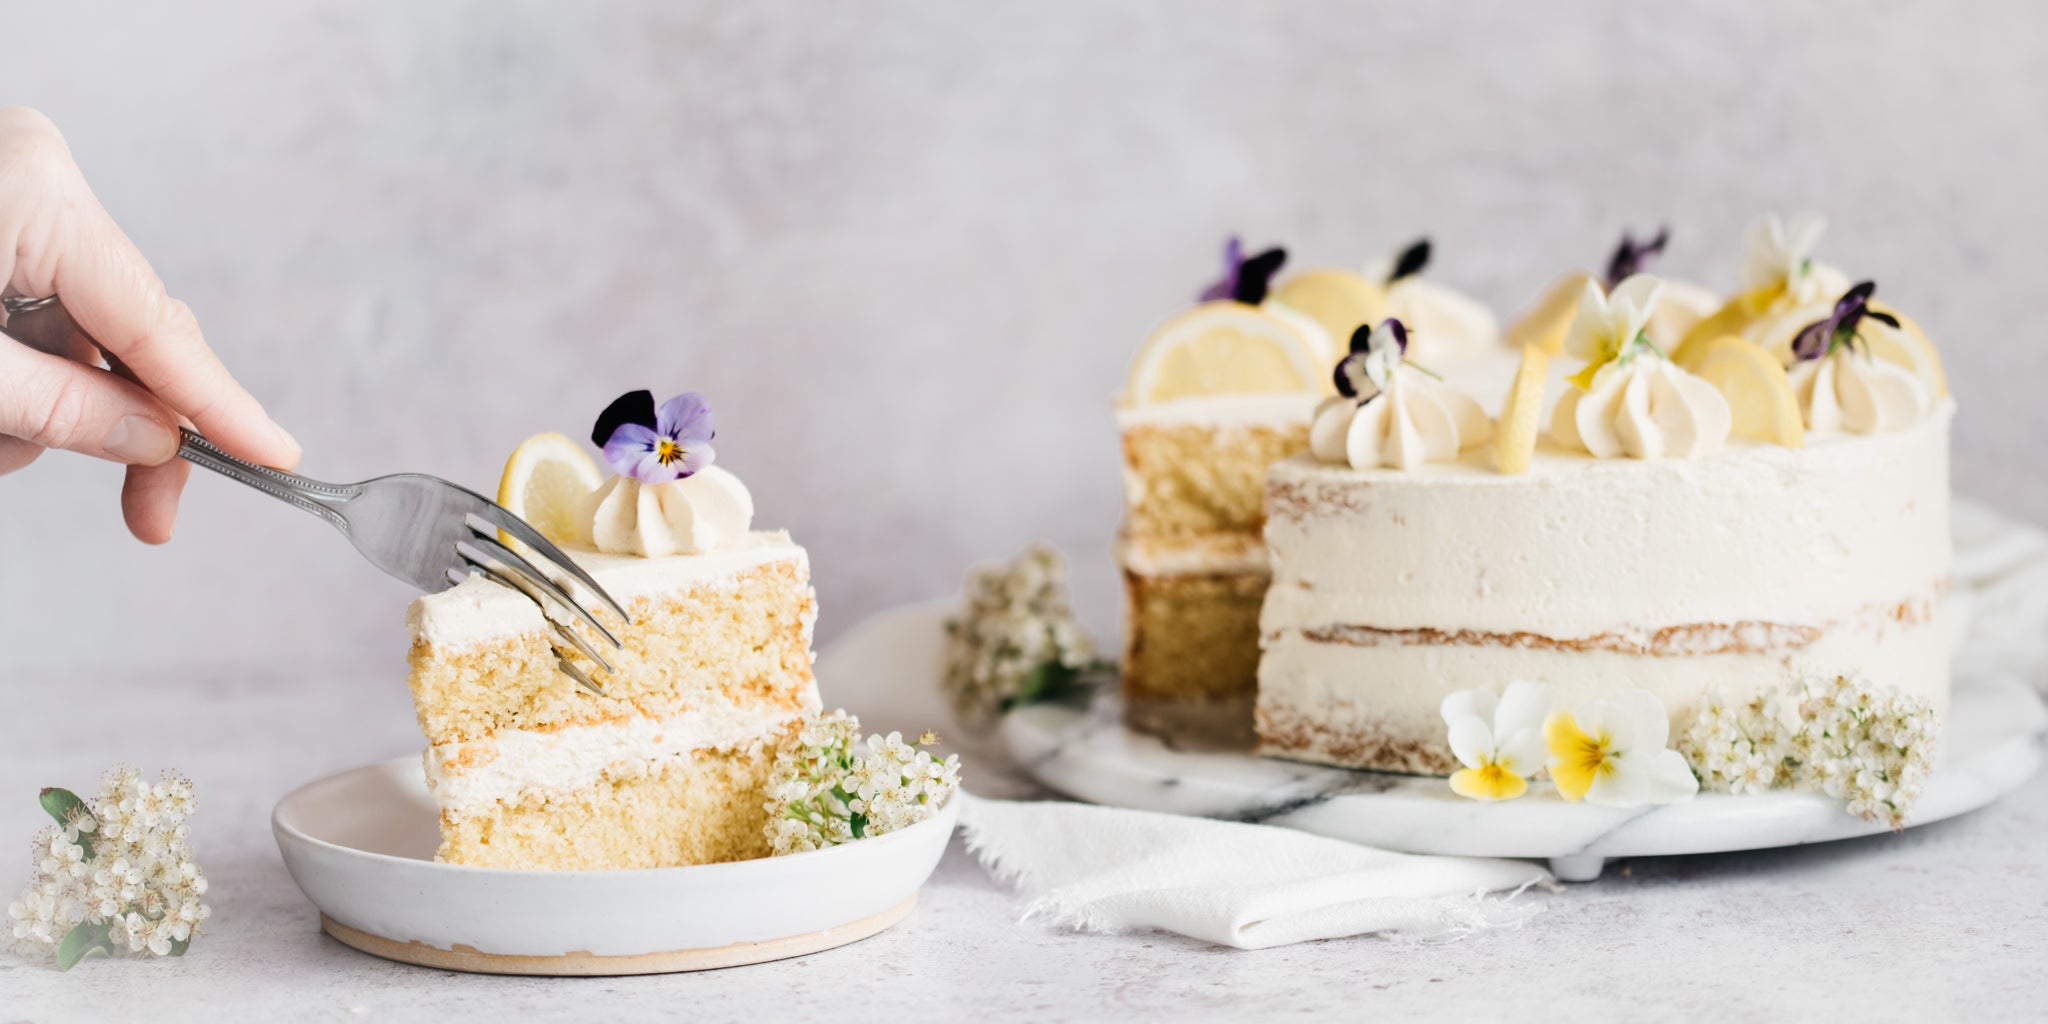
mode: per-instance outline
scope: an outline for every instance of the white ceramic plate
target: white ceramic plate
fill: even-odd
[[[438,820],[416,756],[367,765],[310,783],[283,798],[272,815],[274,835],[291,876],[322,914],[323,927],[343,942],[381,956],[438,967],[497,973],[603,975],[695,970],[777,959],[841,945],[880,931],[905,916],[946,848],[957,817],[958,801],[951,801],[930,819],[901,831],[815,852],[713,865],[618,871],[526,871],[437,864]]]

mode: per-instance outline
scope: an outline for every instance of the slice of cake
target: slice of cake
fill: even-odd
[[[1810,677],[1861,676],[1879,688],[1945,708],[1949,684],[1945,603],[1950,573],[1947,456],[1952,405],[1925,337],[1874,303],[1867,283],[1828,296],[1819,317],[1787,333],[1772,303],[1815,312],[1831,288],[1805,251],[1760,248],[1786,280],[1761,280],[1723,323],[1760,329],[1760,341],[1726,333],[1672,361],[1648,335],[1661,285],[1640,275],[1608,289],[1589,281],[1564,348],[1583,364],[1542,414],[1545,352],[1533,345],[1492,445],[1467,445],[1479,422],[1454,389],[1381,357],[1377,375],[1351,379],[1361,398],[1328,404],[1313,429],[1312,453],[1276,463],[1268,479],[1266,536],[1275,574],[1263,611],[1256,725],[1262,753],[1350,767],[1447,774],[1460,764],[1445,736],[1445,699],[1463,691],[1497,693],[1516,679],[1545,684],[1563,708],[1647,690],[1674,721],[1714,691],[1736,701]]]
[[[1381,299],[1361,278],[1341,272],[1312,272],[1294,294],[1315,316],[1270,299],[1267,285],[1286,257],[1276,248],[1247,258],[1234,238],[1226,245],[1224,278],[1203,294],[1203,303],[1158,328],[1138,356],[1116,412],[1123,447],[1125,514],[1116,550],[1127,591],[1122,683],[1127,719],[1143,728],[1248,744],[1257,659],[1257,614],[1269,577],[1261,534],[1265,471],[1272,462],[1306,449],[1309,418],[1326,385],[1332,342],[1319,316],[1340,321]]]
[[[624,649],[604,652],[610,671],[563,646],[538,606],[526,597],[480,576],[414,602],[409,612],[411,687],[426,741],[425,772],[441,816],[440,860],[465,865],[534,869],[637,868],[736,860],[769,854],[766,782],[775,750],[818,710],[810,646],[816,607],[805,551],[782,532],[752,531],[752,499],[738,478],[713,464],[711,412],[698,395],[685,394],[655,409],[651,394],[636,391],[608,409],[593,436],[620,475],[592,490],[599,474],[588,458],[558,434],[535,439],[508,465],[507,482],[568,478],[578,512],[543,528],[632,615],[629,624],[610,623]],[[556,667],[559,649],[598,684],[603,694],[589,693]],[[544,460],[553,473],[533,471],[534,460]]]

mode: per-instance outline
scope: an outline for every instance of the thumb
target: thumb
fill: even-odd
[[[180,443],[175,417],[164,404],[140,387],[109,372],[34,350],[0,335],[0,432],[41,447],[64,449],[128,464],[157,465],[173,459]]]

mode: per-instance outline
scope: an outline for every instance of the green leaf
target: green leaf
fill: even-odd
[[[1060,700],[1073,694],[1080,688],[1075,685],[1080,672],[1057,661],[1046,661],[1023,677],[1016,694],[1003,702],[1003,710],[1007,711],[1020,706],[1036,703]]]
[[[171,951],[170,956],[177,957],[183,956],[189,948],[192,939],[189,937],[184,940],[174,940],[171,944]]]
[[[60,825],[67,828],[79,817],[90,816],[90,812],[83,800],[74,793],[64,788],[47,787],[40,791],[39,797],[42,808]],[[88,861],[94,856],[93,835],[81,831],[76,839]]]
[[[112,921],[80,923],[68,931],[60,943],[57,952],[57,962],[60,969],[67,971],[95,951],[111,956],[116,952],[116,947],[110,936]]]

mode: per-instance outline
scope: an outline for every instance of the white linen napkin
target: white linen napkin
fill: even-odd
[[[1240,949],[1259,949],[1311,940],[1380,932],[1418,939],[1449,938],[1493,928],[1518,926],[1540,908],[1482,895],[1550,880],[1550,873],[1527,861],[1404,855],[1278,827],[1062,802],[1015,802],[973,797],[963,791],[960,825],[968,847],[994,876],[1015,886],[1024,903],[1022,917],[1084,932],[1121,932],[1160,929]]]

